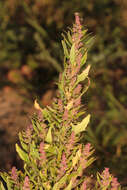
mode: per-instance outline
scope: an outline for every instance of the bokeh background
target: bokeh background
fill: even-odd
[[[74,21],[74,13],[79,12],[83,19],[83,25],[88,28],[89,33],[93,36],[91,39],[87,63],[91,64],[92,68],[90,73],[91,83],[90,88],[82,101],[88,111],[92,116],[91,122],[84,137],[84,141],[88,141],[92,143],[96,150],[96,161],[92,169],[101,171],[104,166],[109,167],[114,175],[117,175],[123,186],[127,184],[127,0],[61,0],[24,0],[20,1],[14,0],[1,0],[0,3],[0,169],[8,171],[15,164],[19,169],[22,165],[15,153],[15,144],[18,140],[18,132],[24,128],[29,124],[31,115],[35,111],[33,107],[33,100],[37,97],[43,107],[51,103],[56,91],[55,81],[57,81],[59,73],[63,70],[63,52],[61,44],[61,33],[67,30],[67,27],[72,25]]]

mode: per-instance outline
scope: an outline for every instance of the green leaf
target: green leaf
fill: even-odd
[[[47,141],[45,142],[52,143],[52,136],[51,132],[52,128],[50,127],[49,129],[45,140]]]
[[[65,184],[66,180],[67,180],[68,174],[65,174],[54,186],[52,190],[59,190],[61,186]]]
[[[32,141],[32,143],[30,145],[30,153],[33,157],[34,158],[38,158],[39,160],[39,154],[34,141]]]
[[[76,83],[76,85],[80,82],[85,80],[87,77],[90,69],[90,65],[88,65],[86,69],[79,75],[78,76]]]
[[[11,185],[12,185],[9,179],[9,177],[7,177],[7,186],[8,190],[12,190]]]
[[[72,188],[72,179],[69,184],[64,190],[71,190]]]
[[[66,44],[64,40],[62,40],[62,44],[64,51],[64,55],[67,57],[65,58],[69,58],[69,54]]]
[[[27,162],[29,162],[29,159],[28,154],[19,147],[17,143],[16,145],[16,150],[19,155],[21,159]]]
[[[87,51],[86,51],[81,60],[81,66],[85,64],[87,59]]]
[[[73,44],[70,51],[70,61],[73,66],[75,65],[75,44]]]
[[[19,137],[21,145],[26,152],[28,149],[28,145],[27,144],[23,142],[23,138],[21,132],[19,133]]]
[[[2,182],[0,184],[0,190],[5,190],[5,189]]]
[[[80,148],[77,152],[75,157],[73,157],[72,162],[72,166],[74,167],[77,163],[81,155],[81,151]]]
[[[81,132],[85,131],[86,128],[89,122],[90,118],[90,114],[89,114],[81,121],[82,122],[77,125],[73,125],[72,123],[72,131],[76,132],[74,133],[77,134]]]

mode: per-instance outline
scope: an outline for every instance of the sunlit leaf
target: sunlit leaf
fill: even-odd
[[[77,134],[81,132],[85,131],[90,119],[90,114],[86,116],[82,121],[82,122],[77,125],[73,125],[72,123],[72,131],[74,131],[76,135]]]

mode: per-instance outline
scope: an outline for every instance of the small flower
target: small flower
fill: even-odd
[[[30,183],[29,178],[30,177],[26,176],[24,181],[23,190],[30,190]]]
[[[13,167],[12,168],[11,173],[11,177],[16,183],[18,178],[17,171],[17,170],[15,166]]]

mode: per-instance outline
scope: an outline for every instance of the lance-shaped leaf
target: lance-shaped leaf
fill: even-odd
[[[73,66],[75,65],[75,44],[73,44],[70,51],[70,61]]]
[[[72,123],[72,132],[73,130],[75,134],[77,134],[81,132],[85,131],[86,128],[89,122],[90,118],[90,114],[88,115],[81,121],[82,122],[77,125],[73,125]]]
[[[34,108],[38,110],[43,111],[43,110],[38,103],[36,99],[35,98],[34,104]]]
[[[87,59],[87,51],[86,51],[81,60],[81,66],[85,64]]]
[[[6,190],[4,187],[2,181],[0,184],[0,190]]]
[[[21,159],[27,162],[29,162],[29,159],[28,154],[19,147],[17,143],[16,145],[16,150],[19,155]]]
[[[72,179],[69,184],[64,190],[72,190],[72,184],[73,186]]]
[[[52,127],[49,128],[45,141],[46,139],[46,142],[51,143],[52,143],[52,132],[51,134]]]
[[[62,186],[65,184],[68,176],[67,172],[57,183],[55,183],[52,189],[53,190],[59,190],[61,187]]]
[[[81,150],[79,149],[76,154],[74,158],[72,160],[72,166],[74,167],[77,163],[81,155]]]
[[[64,40],[62,40],[62,44],[64,51],[64,55],[67,57],[65,58],[69,58],[69,55],[68,50],[66,44]]]
[[[88,65],[86,69],[79,75],[78,76],[76,83],[76,85],[80,82],[84,80],[88,77],[88,74],[90,69],[90,65]]]

